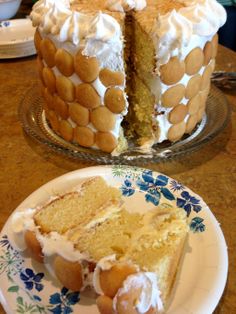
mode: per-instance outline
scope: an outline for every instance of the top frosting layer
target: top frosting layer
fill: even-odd
[[[78,12],[72,5],[69,0],[39,0],[33,7],[31,14],[31,18],[34,26],[39,26],[44,33],[55,35],[60,42],[68,41],[77,46],[79,45],[84,48],[85,54],[92,56],[98,56],[101,54],[105,54],[111,51],[120,54],[122,50],[122,39],[121,28],[116,19],[111,16],[100,11],[96,11],[94,14]]]
[[[146,0],[108,0],[106,5],[107,9],[111,10],[112,11],[118,11],[122,12],[129,11],[133,9],[137,11],[143,10],[146,6]]]
[[[224,8],[216,0],[178,0],[184,6],[177,11],[173,10],[164,15],[158,16],[157,23],[154,33],[158,42],[157,45],[157,53],[160,65],[167,62],[170,56],[170,52],[173,52],[173,55],[177,55],[181,58],[184,53],[185,47],[189,45],[190,40],[196,36],[212,37],[225,22],[226,20],[226,13]]]
[[[40,26],[43,32],[52,34],[57,36],[58,40],[62,42],[69,41],[75,45],[85,46],[85,54],[92,55],[97,55],[111,50],[115,53],[121,54],[122,48],[122,37],[121,28],[117,20],[108,14],[99,12],[99,10],[92,10],[92,13],[84,13],[80,10],[84,5],[83,1],[57,0],[39,0],[34,6],[31,15],[33,25]],[[181,55],[186,47],[193,36],[213,36],[226,21],[226,13],[223,7],[215,0],[177,0],[182,7],[177,10],[171,10],[166,14],[158,16],[158,8],[157,10],[157,22],[153,29],[154,39],[156,39],[158,48],[158,58],[162,64],[168,61],[171,51],[179,50],[175,54]],[[101,4],[96,6],[102,10],[106,8],[112,11],[143,10],[146,6],[146,0],[108,0],[105,5]],[[151,1],[152,7],[155,11],[155,1]]]

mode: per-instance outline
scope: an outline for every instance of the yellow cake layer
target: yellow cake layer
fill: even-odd
[[[55,231],[61,234],[79,225],[87,224],[101,209],[112,203],[119,205],[120,197],[120,191],[112,187],[108,187],[104,180],[100,177],[96,177],[84,183],[80,191],[68,193],[54,200],[37,212],[34,218],[37,225],[40,226],[40,231],[48,233],[48,232]]]

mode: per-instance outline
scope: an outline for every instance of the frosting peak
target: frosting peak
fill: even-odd
[[[194,0],[190,1],[188,0],[184,0],[183,3],[187,6],[179,10],[179,14],[185,17],[192,22],[193,28],[193,32],[198,35],[203,36],[208,36],[213,34],[217,32],[220,27],[225,23],[226,19],[226,13],[222,5],[220,5],[217,1],[213,0],[197,0],[199,1]]]
[[[128,276],[123,283],[123,285],[118,291],[113,301],[113,308],[116,314],[118,300],[124,295],[128,293],[133,290],[137,290],[140,288],[142,288],[140,293],[136,301],[135,308],[138,314],[145,313],[152,308],[158,312],[163,310],[163,306],[162,301],[160,296],[161,294],[158,288],[157,277],[155,273],[149,272],[138,272],[140,273],[133,274]]]
[[[111,16],[98,11],[96,14],[86,14],[70,9],[70,0],[39,0],[33,7],[31,14],[31,18],[34,26],[39,26],[44,32],[53,34],[54,35],[58,35],[58,40],[62,42],[71,41],[74,45],[78,45],[80,43],[85,46],[86,42],[80,42],[84,40],[106,42],[117,41],[121,39],[121,32],[119,23]]]
[[[87,38],[92,38],[96,40],[107,41],[111,40],[110,39],[119,35],[119,26],[117,22],[110,16],[106,14],[99,12],[93,19],[91,22],[90,31],[87,36]]]
[[[96,56],[101,64],[105,67],[109,67],[115,70],[123,70],[122,50],[123,48],[123,39],[120,25],[115,18],[107,14],[95,10],[88,13],[83,13],[74,9],[70,4],[70,0],[39,0],[33,7],[33,9],[30,15],[34,26],[38,27],[40,32],[54,35],[55,41],[64,42],[68,42],[67,47],[73,50],[79,47],[84,55],[91,56],[91,57]]]
[[[109,10],[112,11],[117,11],[124,12],[132,10],[138,11],[143,10],[146,6],[146,0],[108,0],[106,5]]]
[[[177,55],[182,59],[183,55],[183,51],[188,44],[190,40],[197,36],[209,37],[209,41],[218,30],[226,21],[226,13],[224,8],[215,0],[178,0],[185,6],[177,11],[173,10],[164,15],[160,15],[157,19],[157,23],[154,32],[154,39],[156,36],[157,46],[158,64],[165,64],[171,56],[170,53]]]

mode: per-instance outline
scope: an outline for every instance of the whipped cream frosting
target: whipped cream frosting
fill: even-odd
[[[161,294],[158,288],[157,277],[155,273],[151,272],[141,272],[137,266],[137,273],[128,276],[123,283],[122,287],[118,291],[116,295],[113,300],[113,305],[114,313],[117,313],[116,309],[117,299],[124,294],[129,292],[132,289],[143,287],[139,297],[137,301],[136,307],[137,313],[145,313],[152,307],[161,311],[163,310],[163,306],[161,298]],[[93,278],[93,286],[95,290],[98,294],[102,295],[104,294],[99,282],[100,274],[101,270],[108,270],[117,263],[116,255],[114,254],[103,258],[98,262],[94,271]],[[129,263],[126,260],[125,263]]]
[[[58,254],[70,261],[76,261],[88,258],[87,254],[82,254],[74,249],[73,243],[67,239],[67,237],[56,232],[51,232],[47,234],[43,235],[39,230],[35,223],[33,217],[37,210],[38,209],[29,208],[22,211],[17,212],[12,216],[10,229],[11,233],[10,239],[12,244],[16,249],[20,251],[24,251],[27,247],[24,239],[24,235],[27,229],[28,230],[35,232],[36,238],[40,242],[44,256],[47,257]]]
[[[138,11],[143,10],[146,6],[146,0],[108,0],[106,6],[110,11],[116,11],[123,12],[132,10]]]
[[[133,274],[128,276],[123,283],[123,285],[118,291],[113,301],[113,308],[116,314],[117,299],[124,294],[129,293],[133,289],[142,288],[139,296],[136,301],[135,308],[138,313],[142,314],[147,312],[151,307],[159,311],[163,311],[163,304],[161,298],[161,293],[158,288],[157,277],[155,273],[149,272],[138,272],[140,273]]]
[[[212,37],[225,22],[226,20],[226,13],[224,8],[215,0],[178,0],[185,6],[177,11],[173,10],[164,15],[160,15],[157,19],[157,23],[154,32],[154,40],[156,40],[156,53],[158,60],[158,65],[167,63],[171,56],[178,56],[182,60],[187,54],[186,46],[187,48],[189,45],[190,39],[202,37]]]
[[[87,14],[74,10],[71,6],[69,0],[39,0],[33,7],[33,9],[30,15],[33,25],[38,27],[44,33],[54,35],[59,42],[70,42],[75,46],[79,46],[84,49],[83,51],[85,55],[99,57],[101,54],[105,59],[112,53],[121,54],[123,46],[123,42],[120,25],[112,16],[98,11],[94,14]]]

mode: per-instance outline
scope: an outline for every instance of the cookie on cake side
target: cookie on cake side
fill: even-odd
[[[163,203],[148,210],[138,211],[130,210],[124,206],[120,190],[108,185],[102,177],[94,177],[83,182],[80,188],[62,195],[56,196],[47,203],[35,209],[30,209],[14,214],[11,223],[15,245],[22,251],[27,250],[35,260],[44,264],[61,283],[65,287],[74,291],[82,291],[87,287],[92,287],[97,293],[97,303],[99,310],[102,314],[111,313],[126,313],[148,314],[161,312],[167,305],[181,257],[184,253],[184,245],[188,232],[188,226],[186,212],[181,208],[177,208],[170,202]]]

